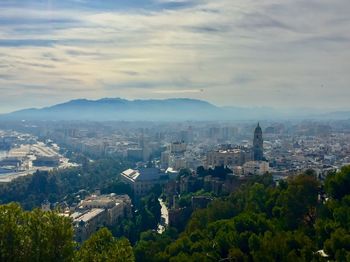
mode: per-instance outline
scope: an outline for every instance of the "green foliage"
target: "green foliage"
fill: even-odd
[[[134,217],[124,219],[119,223],[113,227],[109,228],[112,232],[114,236],[120,237],[124,237],[128,238],[131,243],[135,244],[139,239],[141,232],[158,229],[157,228],[161,218],[161,206],[158,200],[159,194],[159,190],[156,188],[148,194],[148,195],[141,199],[140,203],[138,205],[138,209],[134,213]]]
[[[286,229],[291,229],[293,230],[304,224],[311,226],[315,221],[315,209],[317,205],[318,201],[318,196],[320,187],[319,184],[314,176],[306,175],[302,174],[294,178],[289,181],[287,189],[282,191],[277,200],[276,208],[280,208],[278,213],[278,217],[282,220],[284,225]]]
[[[196,210],[192,215],[186,227],[185,231],[180,234],[177,239],[172,241],[153,232],[142,234],[142,239],[137,244],[134,251],[138,261],[295,261],[324,261],[316,252],[322,248],[329,257],[325,260],[334,261],[350,261],[350,197],[349,193],[342,183],[346,183],[349,169],[345,167],[340,173],[331,175],[326,181],[326,189],[330,197],[328,201],[324,202],[319,201],[319,196],[322,192],[322,188],[316,177],[314,172],[309,171],[280,183],[275,186],[270,175],[257,177],[229,196],[216,199],[209,204],[208,208]],[[203,175],[207,170],[199,169],[198,171]]]
[[[134,257],[131,245],[127,239],[116,240],[107,229],[102,229],[90,237],[77,252],[76,250],[77,245],[73,240],[73,230],[70,219],[60,216],[53,211],[45,212],[38,209],[29,212],[23,211],[19,205],[14,203],[0,206],[0,261],[14,262],[51,261],[89,261],[93,262],[98,261],[134,261]]]
[[[73,259],[75,243],[73,241],[73,232],[70,220],[59,216],[53,212],[44,212],[38,209],[31,212],[26,212],[21,209],[19,205],[14,204],[0,206],[0,261],[70,261]]]
[[[134,249],[135,257],[137,261],[165,261],[169,259],[169,255],[163,252],[177,236],[177,233],[175,229],[170,228],[162,234],[159,234],[153,231],[147,231],[142,233],[140,239],[137,243]]]
[[[347,166],[342,168],[340,172],[331,174],[328,175],[325,182],[325,188],[328,194],[334,198],[335,199],[339,200],[345,196],[350,194],[350,166]]]
[[[118,178],[115,179],[110,181],[109,181],[105,184],[102,186],[101,191],[102,194],[108,194],[112,193],[121,194],[126,194],[130,196],[134,195],[133,194],[131,187],[127,184],[123,182]]]
[[[145,231],[149,229],[156,229],[161,218],[161,206],[158,200],[158,196],[156,194],[152,193],[147,196],[143,198],[142,198],[140,207],[137,214],[136,215],[136,226],[139,228],[140,232]]]
[[[263,258],[270,258],[266,261],[277,261],[282,258],[287,259],[279,261],[292,261],[297,258],[302,261],[307,261],[312,256],[313,244],[309,237],[303,233],[283,231],[284,227],[283,215],[297,211],[293,218],[300,222],[296,227],[301,226],[307,214],[316,207],[319,185],[313,176],[301,175],[289,181],[287,187],[275,188],[269,179],[257,179],[227,198],[217,199],[211,203],[207,209],[199,210],[194,212],[184,234],[176,241],[169,246],[167,250],[171,256],[184,256],[184,253],[191,256],[195,253],[205,253],[216,258],[226,258],[232,261],[246,261],[247,259],[257,261],[264,261]],[[282,209],[278,217],[274,217],[272,210],[278,206]],[[267,247],[271,241],[279,241],[276,246],[272,246],[270,251],[266,253]],[[302,203],[292,202],[292,194]],[[304,205],[302,210],[296,210],[300,205]],[[287,199],[286,203],[280,199]]]
[[[192,173],[190,169],[184,168],[180,170],[179,175],[181,177],[186,177],[191,175]]]
[[[213,170],[212,168],[206,169],[202,166],[199,166],[196,171],[197,175],[200,177],[204,177],[210,175],[214,177],[217,177],[222,179],[226,178],[227,175],[233,173],[229,168],[222,166],[216,166]]]
[[[336,259],[336,261],[348,261],[347,258],[350,258],[350,233],[349,231],[342,228],[338,228],[331,234],[330,238],[326,240],[324,244],[324,248],[327,254]]]
[[[177,203],[181,208],[183,207],[187,207],[191,206],[191,202],[192,194],[190,193],[188,194],[182,194],[177,201]]]
[[[276,233],[266,232],[259,240],[259,247],[251,251],[252,256],[254,261],[312,261],[313,257],[313,253],[314,247],[312,242],[310,238],[306,236],[303,232],[293,231],[281,231]]]
[[[9,183],[0,185],[0,200],[3,204],[11,202],[19,202],[24,209],[29,210],[40,206],[44,200],[48,200],[52,203],[64,200],[70,204],[76,200],[72,194],[77,192],[82,189],[94,191],[97,188],[101,188],[105,192],[116,190],[113,192],[122,194],[130,192],[130,188],[116,179],[119,173],[125,168],[124,164],[120,160],[107,158],[99,160],[92,163],[88,163],[83,167],[53,171],[49,172],[38,171],[33,175],[19,178]]]
[[[345,167],[338,173],[329,175],[324,183],[328,198],[327,202],[318,199],[323,190],[312,171],[291,178],[275,187],[269,175],[255,178],[247,184],[242,186],[229,196],[218,198],[211,202],[206,209],[197,209],[192,215],[184,231],[180,235],[171,228],[160,235],[155,230],[160,218],[159,190],[156,190],[141,200],[134,218],[130,220],[124,220],[113,229],[117,235],[128,236],[135,245],[133,251],[128,240],[118,240],[106,229],[101,229],[82,245],[80,249],[75,251],[76,245],[73,240],[73,233],[70,221],[51,212],[44,212],[40,210],[25,212],[16,204],[0,206],[0,261],[135,261],[154,261],[158,262],[169,261],[287,261],[323,261],[316,253],[322,249],[329,256],[324,260],[333,261],[350,261],[350,193],[346,187],[350,169]],[[48,195],[50,185],[58,185],[63,177],[58,177],[51,181],[40,175],[29,182],[37,194]],[[56,186],[56,192],[60,192],[60,186]]]
[[[133,253],[132,248],[128,240],[124,239],[118,240],[114,238],[110,231],[105,228],[102,228],[92,236],[86,241],[85,241],[80,249],[77,253],[76,257],[76,261],[87,262],[131,262],[135,260]]]

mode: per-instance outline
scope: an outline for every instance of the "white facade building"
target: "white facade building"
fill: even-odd
[[[246,162],[243,166],[243,171],[245,175],[250,175],[248,174],[257,175],[262,175],[268,172],[269,172],[269,163],[265,161],[248,161],[250,162]]]
[[[124,195],[108,194],[110,195],[92,195],[82,200],[78,206],[72,210],[72,214],[68,208],[62,215],[71,218],[72,220],[75,236],[76,241],[81,242],[85,241],[87,239],[95,232],[100,228],[104,226],[112,226],[114,225],[123,218],[131,216],[132,208],[130,196]]]
[[[132,169],[128,169],[124,171],[120,174],[123,181],[131,186],[136,197],[137,196],[142,196],[147,194],[155,185],[159,184],[163,184],[167,182],[166,178],[168,177],[159,169],[155,168],[142,168],[137,170]]]

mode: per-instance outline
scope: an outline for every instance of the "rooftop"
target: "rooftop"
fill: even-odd
[[[104,212],[106,210],[102,209],[96,208],[95,209],[91,209],[91,210],[83,214],[82,215],[72,219],[74,219],[74,222],[78,222],[82,221],[86,223],[98,215]],[[75,214],[74,212],[73,216]]]
[[[165,174],[161,172],[160,169],[156,168],[141,168],[138,170],[128,169],[122,172],[121,174],[131,180],[145,181],[152,180],[156,180],[160,178],[160,177]]]

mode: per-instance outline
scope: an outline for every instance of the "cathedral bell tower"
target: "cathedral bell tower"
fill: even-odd
[[[262,161],[263,159],[263,141],[262,130],[258,122],[257,128],[256,126],[254,133],[253,146],[253,157],[254,161]]]

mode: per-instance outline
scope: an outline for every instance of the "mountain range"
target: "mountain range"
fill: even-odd
[[[75,120],[102,121],[178,121],[195,120],[199,121],[212,120],[254,120],[263,119],[267,120],[278,119],[302,119],[307,118],[320,119],[350,119],[350,111],[322,113],[315,111],[306,111],[302,109],[291,111],[286,110],[282,111],[267,107],[254,108],[232,107],[219,107],[205,101],[193,99],[182,98],[158,100],[153,99],[147,100],[129,100],[118,98],[105,98],[97,100],[78,99],[48,107],[25,109],[6,114],[0,115],[0,119],[5,120]]]

